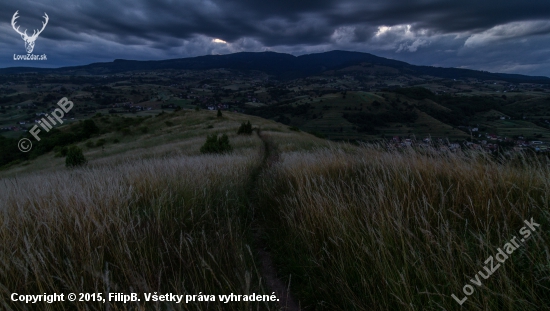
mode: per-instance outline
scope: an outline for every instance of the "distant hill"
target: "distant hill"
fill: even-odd
[[[335,50],[328,52],[295,56],[288,54],[272,52],[245,52],[223,55],[212,55],[156,61],[141,61],[117,59],[112,62],[97,63],[81,66],[54,68],[13,67],[0,69],[0,74],[15,74],[32,72],[76,75],[87,74],[97,75],[118,73],[139,70],[179,69],[188,70],[203,70],[219,68],[225,68],[237,70],[252,70],[261,71],[281,79],[289,79],[305,77],[321,73],[328,70],[336,70],[351,66],[362,64],[369,64],[388,67],[399,70],[399,73],[420,76],[430,76],[438,78],[458,79],[473,78],[484,80],[501,80],[516,83],[528,82],[533,83],[550,84],[550,78],[541,76],[530,76],[515,74],[492,73],[475,70],[412,65],[405,62],[380,57],[367,53]]]

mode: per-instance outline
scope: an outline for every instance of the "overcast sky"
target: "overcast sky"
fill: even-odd
[[[293,0],[271,1],[243,0],[106,0],[39,1],[2,0],[0,4],[0,67],[25,66],[58,67],[109,61],[117,59],[153,60],[250,51],[275,51],[297,55],[341,49],[366,52],[419,65],[466,68],[500,72],[550,76],[550,0],[475,0]],[[49,16],[49,22],[37,39],[33,55],[47,54],[47,61],[14,61],[14,54],[26,54],[24,40],[12,29],[11,20],[15,11],[19,11],[18,26],[29,35],[42,27],[44,12]]]

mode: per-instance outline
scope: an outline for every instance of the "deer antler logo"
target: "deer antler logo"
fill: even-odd
[[[47,24],[49,19],[48,15],[44,12],[45,16],[43,16],[46,22],[42,22],[43,25],[41,30],[37,31],[38,30],[33,30],[33,35],[29,36],[26,34],[27,30],[23,32],[19,31],[19,27],[18,25],[16,29],[16,19],[19,18],[18,13],[18,11],[16,11],[12,18],[11,23],[11,24],[13,28],[17,33],[21,35],[22,38],[25,42],[25,48],[28,54],[32,53],[35,45],[35,41],[42,31],[43,31]]]

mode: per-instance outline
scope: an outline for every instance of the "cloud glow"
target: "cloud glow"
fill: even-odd
[[[550,34],[550,21],[524,21],[520,22],[514,22],[495,26],[480,33],[474,34],[472,35],[465,41],[464,46],[471,47],[479,46],[500,41],[519,38],[523,38],[536,35]]]

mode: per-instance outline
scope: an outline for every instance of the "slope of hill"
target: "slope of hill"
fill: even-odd
[[[263,107],[249,107],[245,110],[251,114],[278,121],[336,140],[378,140],[382,138],[390,139],[395,136],[422,139],[431,137],[461,141],[472,138],[482,140],[486,139],[486,133],[496,134],[509,139],[520,137],[530,140],[545,139],[550,135],[550,128],[546,120],[549,110],[546,96],[509,95],[504,97],[494,94],[453,96],[444,94],[437,95],[423,88],[392,88],[382,92],[346,91],[324,94],[320,96],[301,96],[293,99]],[[529,114],[537,113],[540,117],[524,117]],[[486,115],[491,111],[499,113],[496,115]],[[475,133],[468,132],[470,128],[476,128]]]
[[[119,163],[119,159],[125,159],[122,161],[164,157],[177,155],[194,156],[200,155],[200,149],[207,135],[215,135],[227,134],[236,153],[249,154],[259,147],[259,141],[252,136],[237,135],[237,129],[241,123],[249,121],[257,128],[284,133],[293,133],[295,142],[302,140],[313,144],[325,142],[306,133],[296,133],[289,130],[288,126],[253,116],[238,113],[224,112],[222,118],[216,117],[216,112],[208,111],[181,110],[173,112],[128,117],[108,114],[98,114],[91,119],[62,126],[40,136],[41,141],[37,142],[28,134],[34,145],[30,153],[21,153],[17,148],[17,140],[4,142],[0,135],[0,160],[4,160],[8,153],[14,155],[12,165],[5,166],[5,162],[0,162],[0,167],[5,167],[0,172],[0,176],[12,176],[34,171],[54,171],[65,168],[65,159],[57,153],[63,146],[75,145],[82,148],[87,159],[96,166],[106,166]],[[83,127],[89,120],[98,128],[90,133],[83,133]]]

